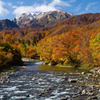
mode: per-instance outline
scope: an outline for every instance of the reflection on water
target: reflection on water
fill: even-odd
[[[50,71],[60,71],[68,73],[73,72],[82,72],[84,71],[80,69],[75,68],[77,69],[73,68],[61,67],[52,66],[46,65],[42,65],[37,68],[40,70],[42,70],[47,71],[45,70]],[[87,71],[84,70],[86,73]]]

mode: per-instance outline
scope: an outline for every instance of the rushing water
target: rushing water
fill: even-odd
[[[97,75],[90,73],[88,73],[81,71],[70,69],[62,68],[58,68],[51,66],[52,67],[45,65],[39,66],[44,62],[40,61],[29,61],[25,62],[26,66],[22,66],[24,67],[18,71],[17,71],[10,75],[6,81],[0,85],[0,100],[87,100],[100,100],[100,77]]]

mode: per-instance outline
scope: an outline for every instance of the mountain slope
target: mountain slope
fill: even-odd
[[[45,60],[47,62],[45,63],[50,63],[50,62],[55,64],[60,63],[61,65],[61,63],[65,65],[66,64],[76,67],[80,67],[86,68],[87,66],[87,69],[93,67],[99,67],[100,69],[100,20],[92,22],[91,24],[91,20],[89,20],[90,22],[89,22],[90,24],[80,27],[77,25],[76,27],[70,26],[66,26],[66,30],[61,32],[61,34],[56,30],[60,30],[58,29],[54,30],[58,33],[54,34],[55,32],[52,33],[45,37],[41,40],[38,43],[38,51],[40,55],[41,60]],[[68,27],[70,28],[68,31]],[[71,28],[72,27],[74,28]]]
[[[57,34],[59,34],[57,35],[61,34],[65,32],[72,31],[75,29],[77,29],[89,24],[93,23],[99,20],[100,20],[100,13],[96,13],[94,14],[90,13],[88,14],[84,14],[80,15],[72,16],[71,17],[64,20],[65,21],[61,21],[59,22],[54,24],[54,25],[47,27],[40,27],[42,26],[34,23],[34,25],[35,29],[31,27],[31,26],[30,24],[31,30],[30,28],[28,29],[29,28],[23,29],[19,29],[19,30],[17,29],[15,33],[15,31],[11,33],[17,34],[16,35],[16,37],[20,38],[24,37],[22,38],[28,39],[32,41],[32,40],[35,36],[35,40],[38,41],[43,38],[45,37],[47,38],[51,36],[53,36]],[[10,32],[6,32],[6,33],[10,33],[11,31]],[[0,32],[1,35],[3,33],[1,32]],[[39,28],[36,28],[37,27]]]
[[[47,29],[44,31],[48,30],[48,36],[53,36],[57,34],[59,34],[57,35],[61,34],[65,32],[72,31],[75,29],[83,27],[86,25],[87,25],[91,24],[100,20],[100,13],[96,13],[92,14],[93,13],[87,13],[89,14],[85,14],[73,16],[64,20],[65,21],[60,21],[60,22],[55,24],[50,27],[46,27],[45,29]]]
[[[7,19],[5,20],[0,20],[0,30],[7,29],[18,28],[18,25],[14,22]]]
[[[85,25],[90,24],[96,21],[100,20],[100,13],[90,13],[86,14],[76,15],[69,17],[71,18],[66,19],[63,21],[57,24],[60,25]],[[56,24],[55,23],[55,25],[56,25]]]

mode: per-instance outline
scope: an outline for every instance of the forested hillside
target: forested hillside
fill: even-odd
[[[46,37],[39,42],[38,45],[38,50],[40,54],[40,58],[44,60],[48,63],[51,62],[51,63],[55,63],[70,64],[76,67],[84,65],[85,66],[100,66],[100,21],[98,21],[92,24],[87,25],[80,28],[70,28],[70,31],[61,32],[63,33],[61,34],[57,34],[53,36],[53,35],[47,38]]]
[[[64,65],[71,65],[75,67],[84,66],[88,66],[86,67],[92,66],[92,67],[96,66],[100,66],[100,13],[93,14],[91,12],[90,14],[86,14],[73,16],[52,26],[40,28],[31,29],[33,28],[24,29],[20,29],[6,30],[0,31],[0,43],[6,43],[13,48],[17,48],[23,57],[38,58],[39,56],[41,60],[45,60],[46,64],[47,63],[57,64],[60,63]],[[10,53],[9,50],[4,53],[4,54],[12,56],[13,52],[11,48]],[[1,48],[0,51],[5,50]],[[1,61],[2,61],[2,56],[0,57]]]

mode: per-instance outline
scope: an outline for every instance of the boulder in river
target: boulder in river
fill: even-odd
[[[68,79],[68,82],[71,83],[77,83],[79,81],[76,79]]]
[[[82,72],[82,75],[86,73],[84,72]]]
[[[86,93],[87,93],[85,89],[83,90],[82,91],[81,95],[86,95]]]
[[[32,79],[33,80],[35,80],[34,76]]]

